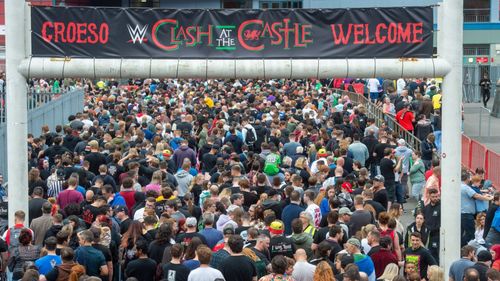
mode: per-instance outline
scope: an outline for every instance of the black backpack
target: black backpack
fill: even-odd
[[[248,146],[249,144],[250,146],[254,144],[256,140],[255,136],[255,132],[254,128],[246,128],[247,130],[247,132],[245,140]]]

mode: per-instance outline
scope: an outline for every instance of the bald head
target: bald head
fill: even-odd
[[[307,255],[304,249],[297,249],[295,253],[294,257],[297,262],[300,261],[307,261]]]

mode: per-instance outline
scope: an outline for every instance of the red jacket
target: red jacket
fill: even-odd
[[[386,249],[382,248],[377,252],[375,253],[370,256],[373,262],[375,269],[376,277],[378,278],[382,275],[384,271],[386,266],[391,263],[395,263],[396,265],[398,264],[398,260],[396,256],[390,251]]]

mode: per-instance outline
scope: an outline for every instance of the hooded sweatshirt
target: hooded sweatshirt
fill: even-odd
[[[311,235],[303,232],[304,233],[297,234],[293,233],[290,237],[294,243],[297,249],[304,249],[308,257],[312,257],[312,253],[311,246],[313,239]]]
[[[407,173],[409,172],[410,164],[410,160],[412,157],[412,150],[410,149],[406,146],[398,146],[395,150],[395,156],[399,157],[403,157],[404,155],[404,158],[402,162],[402,172],[406,174]]]
[[[368,280],[371,281],[375,281],[376,279],[375,268],[373,262],[370,257],[362,254],[354,254],[354,263],[359,267],[359,271],[362,272],[366,273],[368,276]]]
[[[216,229],[220,231],[223,231],[224,227],[228,224],[232,224],[234,227],[235,230],[238,226],[238,224],[231,219],[228,215],[222,214],[221,214],[218,219],[216,225]]]
[[[186,145],[183,145],[176,149],[173,155],[173,160],[176,166],[177,170],[181,168],[183,163],[184,159],[187,158],[191,161],[191,166],[195,166],[197,162],[196,157],[196,153],[190,148]]]
[[[187,191],[188,193],[189,186],[193,178],[193,177],[189,172],[184,170],[181,170],[175,174],[175,177],[178,183],[177,189],[178,193],[178,196],[182,197],[184,196]]]

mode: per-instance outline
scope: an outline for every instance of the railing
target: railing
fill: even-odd
[[[398,134],[400,138],[404,139],[409,147],[416,151],[420,151],[421,141],[416,136],[409,132],[405,129],[397,122],[395,118],[391,116],[384,113],[381,107],[372,102],[367,98],[364,95],[356,93],[338,89],[336,89],[338,94],[339,92],[342,96],[347,95],[352,102],[356,104],[363,104],[367,110],[367,115],[370,117],[375,119],[377,126],[379,126],[383,123],[386,123],[392,130]]]
[[[478,168],[484,169],[485,173],[485,178],[491,181],[494,187],[500,188],[500,174],[498,171],[500,168],[500,154],[490,150],[484,145],[475,140],[470,138],[465,135],[462,135],[462,166],[470,171],[474,171]]]
[[[486,8],[482,9],[464,9],[464,22],[489,22],[490,20],[490,9]]]
[[[28,99],[27,104],[28,110],[35,109],[43,105],[56,100],[60,99],[62,95],[64,95],[72,91],[61,91],[56,93],[50,92],[43,92],[41,93],[33,91],[29,91],[27,95],[28,95]],[[6,122],[6,92],[0,92],[0,123]]]

